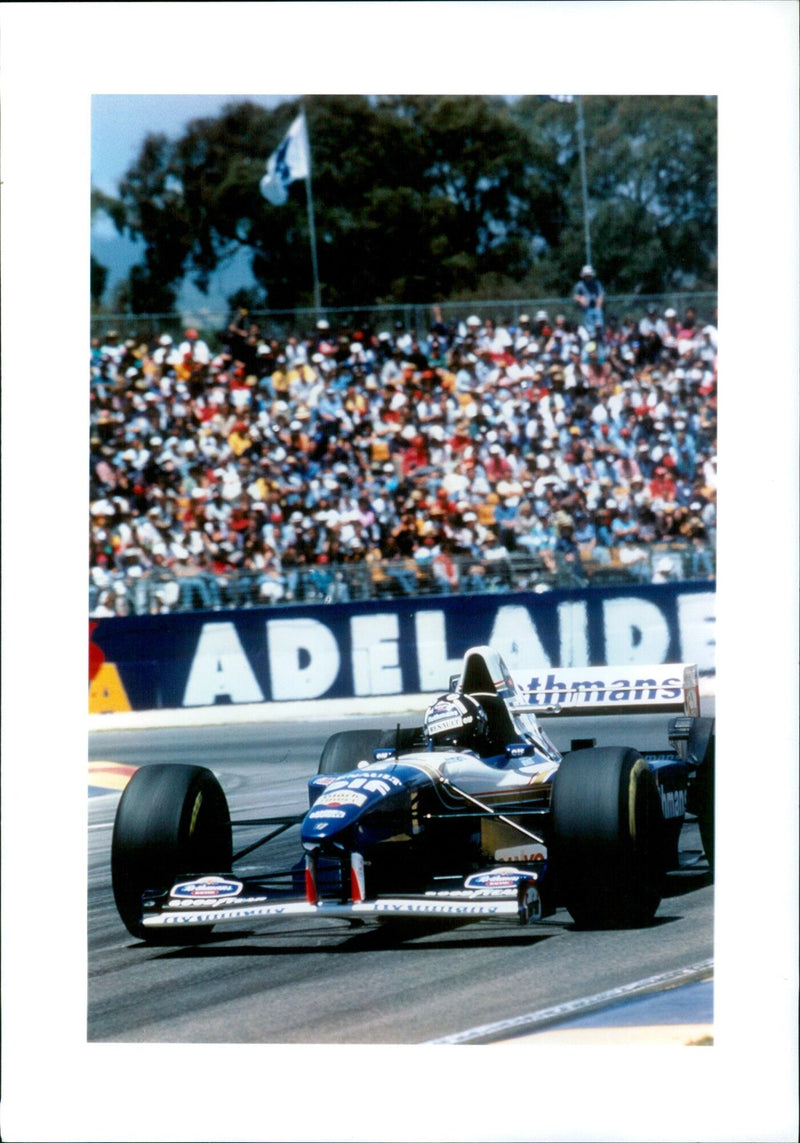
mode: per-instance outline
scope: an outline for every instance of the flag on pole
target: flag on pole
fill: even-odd
[[[287,201],[289,184],[297,179],[308,178],[310,173],[309,146],[305,116],[303,112],[294,120],[281,143],[268,159],[266,173],[260,183],[261,194],[275,206],[283,205]]]

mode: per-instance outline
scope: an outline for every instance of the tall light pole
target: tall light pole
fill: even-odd
[[[577,122],[577,128],[580,162],[582,200],[584,223],[585,256],[587,265],[592,265],[588,204],[588,191],[587,186],[585,142],[583,107],[583,97],[579,94],[576,98]]]

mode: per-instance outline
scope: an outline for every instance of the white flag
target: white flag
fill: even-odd
[[[308,133],[304,113],[301,113],[293,122],[281,143],[268,159],[266,173],[260,183],[261,194],[275,206],[284,205],[288,197],[288,186],[292,181],[308,177],[310,172]]]

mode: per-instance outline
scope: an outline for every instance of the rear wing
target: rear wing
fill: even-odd
[[[613,710],[622,712],[653,711],[672,711],[699,717],[700,709],[698,672],[694,664],[664,664],[656,666],[561,668],[544,669],[521,688],[527,702],[522,706],[512,703],[514,709],[543,715],[552,714],[581,715]]]

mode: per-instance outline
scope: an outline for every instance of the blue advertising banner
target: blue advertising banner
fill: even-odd
[[[654,664],[678,661],[695,663],[702,673],[714,670],[715,590],[710,583],[678,583],[637,587],[428,597],[330,604],[273,606],[248,610],[185,613],[101,619],[90,623],[90,710],[193,707],[227,703],[273,702],[441,691],[459,669],[464,652],[473,645],[488,644],[499,650],[515,677],[524,682],[530,674],[548,667]]]

